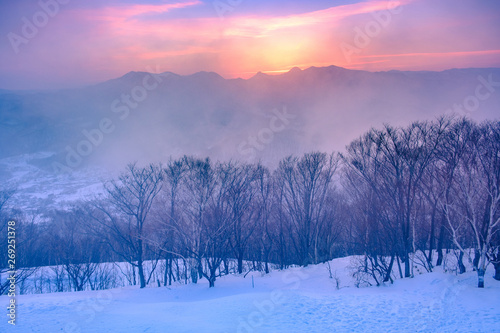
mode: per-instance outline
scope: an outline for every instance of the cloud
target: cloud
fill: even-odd
[[[414,56],[423,57],[457,57],[472,56],[491,55],[500,54],[500,50],[481,50],[477,51],[469,51],[447,52],[426,52],[414,53],[392,54],[388,54],[370,55],[362,56],[359,58],[382,58],[405,57],[416,57]]]
[[[277,16],[271,17],[262,17],[248,16],[238,17],[230,19],[229,27],[225,32],[225,36],[253,37],[251,38],[268,36],[275,31],[286,29],[306,28],[324,24],[331,25],[336,24],[341,20],[354,16],[383,10],[387,10],[389,5],[387,1],[374,1],[331,7],[326,9],[300,14],[281,17]],[[409,1],[405,1],[404,3],[409,3]],[[397,2],[402,5],[403,2]]]
[[[117,6],[106,6],[101,8],[97,8],[82,10],[77,10],[81,15],[97,19],[112,21],[120,20],[121,21],[127,20],[132,18],[136,18],[142,15],[164,13],[174,10],[199,5],[203,2],[196,0],[192,1],[189,1],[166,4],[150,4],[146,5],[142,4],[137,4]]]

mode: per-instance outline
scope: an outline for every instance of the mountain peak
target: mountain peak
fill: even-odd
[[[163,76],[170,75],[178,76],[178,75],[172,72],[155,73],[151,72],[137,71],[131,71],[118,78],[119,79],[131,80],[138,79],[143,79],[145,75],[151,74],[152,75],[159,75]]]
[[[298,67],[295,67],[291,68],[288,72],[288,73],[293,74],[302,72],[302,70]]]
[[[146,72],[138,71],[130,71],[121,77],[121,78],[126,79],[131,79],[136,78],[145,74],[147,74]]]
[[[223,77],[218,74],[219,73],[208,71],[201,71],[190,75],[186,75],[189,77],[206,78],[223,79]]]
[[[253,76],[249,79],[254,79],[265,78],[269,77],[269,75],[260,71],[258,72]]]

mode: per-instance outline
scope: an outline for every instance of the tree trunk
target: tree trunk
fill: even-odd
[[[172,259],[168,260],[170,261],[169,268],[169,286],[173,285],[172,284],[173,274],[173,261]]]
[[[496,262],[493,263],[495,270],[495,272],[494,279],[500,281],[500,261]]]
[[[243,272],[243,258],[242,256],[238,256],[237,260],[238,268],[238,274],[242,274]]]
[[[429,252],[427,257],[427,261],[430,269],[432,272],[433,264],[432,265],[433,258],[433,252],[435,240],[435,230],[436,210],[436,203],[433,207],[431,219],[431,227],[429,239]]]
[[[478,268],[480,257],[480,253],[476,248],[475,253],[475,255],[473,261],[473,270],[477,270]]]
[[[409,277],[411,276],[410,265],[410,258],[409,253],[406,253],[405,256],[405,278]]]
[[[404,261],[405,266],[404,269],[404,274],[405,278],[411,277],[411,266],[412,264],[410,258],[410,247],[411,249],[410,242],[410,223],[409,219],[405,219],[403,226],[404,256],[405,256]]]
[[[210,276],[204,276],[208,279],[209,283],[209,288],[211,288],[215,287],[216,276],[216,272],[218,265],[213,264],[213,265],[214,266],[210,267],[209,272]]]
[[[135,267],[132,263],[132,270],[133,280],[133,284],[134,286],[137,285],[136,276],[136,272]]]
[[[140,288],[145,288],[146,286],[145,273],[144,275],[143,263],[141,259],[139,262],[138,260],[138,272],[140,283]]]
[[[165,260],[165,271],[163,275],[163,286],[165,287],[167,286],[168,274],[168,266],[169,268],[168,256]]]
[[[198,266],[198,276],[200,280],[203,276],[203,268],[201,262],[200,262]]]
[[[189,265],[190,267],[190,275],[192,283],[196,284],[198,280],[198,264],[194,259],[190,259]]]
[[[463,263],[463,259],[464,253],[463,251],[460,251],[460,254],[458,260],[459,274],[462,274],[466,272],[466,269]]]
[[[198,271],[195,267],[191,266],[191,282],[195,284],[198,283]]]
[[[477,272],[478,270],[478,288],[484,288],[484,278],[487,265],[487,256],[486,251],[483,247],[480,252],[480,257]]]
[[[137,256],[138,272],[140,284],[140,288],[145,288],[146,284],[146,281],[143,266],[143,246],[142,241],[143,240],[139,239],[137,245],[138,250],[137,252]]]
[[[397,260],[398,268],[401,280],[403,277],[402,270],[401,268],[400,259],[398,255]]]
[[[444,258],[443,253],[443,246],[445,229],[442,221],[441,227],[440,228],[440,232],[438,240],[437,248],[438,258],[436,264],[436,266],[441,266]]]
[[[391,276],[392,270],[394,262],[395,256],[393,255],[392,254],[391,259],[388,269],[384,278],[383,282],[388,282],[390,279],[392,283]]]
[[[485,270],[481,268],[478,268],[477,273],[478,271],[478,288],[484,288],[484,280]]]

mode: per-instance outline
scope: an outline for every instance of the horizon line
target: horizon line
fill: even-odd
[[[245,78],[240,76],[228,77],[214,71],[203,70],[187,74],[180,74],[170,71],[166,71],[158,73],[150,71],[143,71],[131,70],[122,75],[100,81],[78,85],[73,87],[65,88],[30,89],[16,89],[0,88],[0,93],[11,92],[25,92],[58,91],[87,88],[103,84],[107,82],[121,79],[132,73],[142,73],[156,75],[161,75],[170,74],[181,77],[188,77],[203,73],[214,74],[225,80],[249,80],[254,78],[259,75],[274,76],[280,76],[298,70],[302,72],[312,69],[325,69],[333,67],[351,71],[377,73],[400,72],[410,72],[414,73],[421,72],[430,72],[439,73],[454,70],[492,69],[500,69],[500,67],[453,67],[441,70],[402,70],[398,69],[378,70],[361,69],[338,66],[331,63],[330,65],[318,66],[313,65],[309,66],[304,66],[300,65],[291,67],[287,69],[277,70],[269,70],[242,72],[240,74],[245,73],[254,74]]]

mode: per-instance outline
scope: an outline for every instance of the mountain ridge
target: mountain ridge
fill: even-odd
[[[260,162],[273,168],[284,156],[301,154],[308,151],[343,151],[345,146],[371,128],[388,123],[394,126],[405,126],[412,121],[433,119],[444,114],[466,115],[474,120],[498,119],[500,112],[500,69],[460,69],[437,72],[412,72],[404,71],[368,72],[331,66],[296,69],[277,75],[260,74],[248,79],[225,79],[216,73],[204,72],[183,76],[168,72],[161,73],[133,72],[92,86],[55,91],[28,91],[0,93],[0,180],[4,185],[18,188],[17,201],[25,208],[40,206],[61,207],[68,198],[76,198],[83,193],[96,193],[103,178],[120,171],[128,163],[135,161],[141,163],[162,162],[185,155],[246,162]]]
[[[349,142],[371,127],[387,122],[397,125],[420,119],[427,119],[447,113],[457,104],[462,104],[462,111],[477,120],[498,117],[500,105],[500,88],[490,92],[485,88],[481,88],[484,93],[489,93],[488,99],[480,100],[474,96],[477,87],[490,79],[495,84],[500,81],[500,68],[452,69],[438,72],[430,71],[394,71],[372,72],[329,66],[325,67],[293,68],[286,73],[271,75],[262,73],[247,79],[226,79],[213,72],[200,72],[189,75],[179,75],[171,72],[153,73],[132,71],[120,77],[91,86],[56,91],[20,92],[10,91],[0,95],[0,158],[43,151],[51,151],[60,157],[67,153],[68,146],[75,150],[79,142],[86,139],[82,132],[95,130],[103,118],[111,120],[116,128],[95,151],[108,149],[114,157],[126,145],[129,151],[115,160],[165,156],[174,151],[190,154],[213,155],[220,157],[279,159],[278,155],[303,152],[311,149],[340,150]],[[242,155],[237,147],[268,128],[275,111],[284,108],[296,118],[281,131],[274,133],[271,141],[264,150],[255,149],[251,156]],[[479,103],[471,113],[464,108],[463,103],[471,100]],[[109,158],[92,153],[85,161]]]

